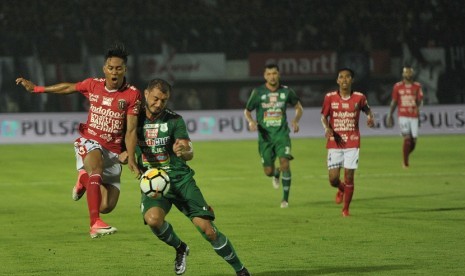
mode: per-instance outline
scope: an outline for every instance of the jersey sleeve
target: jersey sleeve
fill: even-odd
[[[289,93],[288,102],[293,106],[295,106],[300,100],[299,96],[298,96],[294,90],[289,88]]]
[[[140,111],[141,101],[141,94],[139,90],[136,89],[135,88],[133,93],[134,95],[129,103],[128,110],[128,115],[132,115],[136,116],[138,115]]]
[[[391,95],[393,101],[398,102],[398,87],[400,87],[396,84],[397,85],[394,85]]]
[[[173,135],[175,140],[178,139],[186,139],[190,140],[189,133],[188,135],[187,127],[184,120],[180,115],[174,122],[174,131]]]
[[[329,117],[330,111],[330,95],[328,94],[326,94],[324,99],[322,108],[321,113],[323,115],[327,117],[328,115]]]
[[[89,97],[89,91],[91,91],[92,83],[93,78],[88,78],[84,80],[75,84],[76,90],[82,94],[87,98]]]
[[[251,94],[247,102],[246,107],[247,110],[251,111],[255,109],[256,109],[257,105],[256,101],[257,95],[257,91],[255,88],[251,93]]]

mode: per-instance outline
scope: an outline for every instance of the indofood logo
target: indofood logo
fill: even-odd
[[[18,134],[19,128],[20,125],[18,121],[14,121],[4,120],[6,121],[2,121],[0,127],[0,136],[3,137],[16,137]]]

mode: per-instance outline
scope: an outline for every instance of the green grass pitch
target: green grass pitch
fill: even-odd
[[[335,189],[330,187],[327,179],[325,139],[293,139],[292,183],[289,209],[279,209],[281,191],[273,189],[269,178],[265,177],[259,161],[256,141],[194,141],[195,159],[189,163],[196,172],[196,179],[207,200],[215,208],[217,227],[231,239],[238,254],[253,275],[265,276],[336,275],[464,275],[465,269],[465,136],[461,135],[444,136],[420,136],[417,147],[411,158],[411,168],[407,170],[401,168],[401,137],[363,137],[359,167],[355,176],[355,192],[349,219],[341,217],[341,206],[334,203]],[[142,222],[139,210],[139,196],[138,183],[128,169],[124,167],[122,192],[118,206],[111,214],[101,216],[120,230],[117,234],[93,240],[89,238],[86,199],[74,203],[71,198],[71,190],[76,176],[72,143],[53,145],[0,145],[0,275],[175,275],[173,269],[174,250],[156,239]],[[232,268],[219,257],[186,218],[174,208],[167,218],[173,225],[178,234],[191,248],[186,275],[213,276],[234,275]]]

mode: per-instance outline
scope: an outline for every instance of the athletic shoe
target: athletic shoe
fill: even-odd
[[[88,181],[88,175],[84,170],[80,170],[79,173],[79,175],[76,183],[72,191],[72,198],[74,201],[78,201],[84,194],[86,192],[86,188],[85,187],[82,183]]]
[[[274,189],[279,189],[280,184],[279,179],[280,181],[279,176],[278,177],[272,176],[272,185]]]
[[[280,207],[283,208],[288,208],[289,206],[288,202],[284,200],[281,202],[281,203]]]
[[[72,194],[72,198],[74,201],[78,201],[85,193],[86,192],[86,188],[79,182],[78,181],[74,187],[73,186]]]
[[[109,225],[108,225],[100,219],[98,219],[92,226],[90,229],[90,234],[91,238],[98,238],[104,235],[108,235],[113,234],[117,232],[117,230],[116,228]]]
[[[176,274],[179,275],[183,274],[186,270],[186,259],[189,254],[189,247],[183,242],[181,242],[181,244],[176,250],[176,256],[174,264],[174,269]]]
[[[245,267],[244,266],[241,270],[236,272],[236,275],[239,276],[251,276],[251,275]]]
[[[335,201],[336,204],[341,204],[343,201],[344,192],[339,189],[338,190],[336,194]]]
[[[350,216],[349,211],[348,209],[343,209],[342,212],[342,216],[345,217],[349,217]]]

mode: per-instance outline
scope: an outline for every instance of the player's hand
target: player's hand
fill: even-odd
[[[128,162],[128,155],[127,151],[125,151],[121,152],[118,156],[118,159],[121,164],[127,164]]]
[[[177,155],[175,156],[181,157],[186,150],[186,148],[184,144],[178,139],[176,139],[175,143],[173,145],[173,152]]]
[[[325,128],[325,137],[329,139],[330,137],[334,137],[334,132],[332,128],[328,127],[329,128]]]
[[[392,128],[394,123],[393,120],[392,116],[388,116],[386,121],[386,125],[388,128]]]
[[[370,116],[369,116],[367,120],[367,126],[371,128],[373,128],[375,124],[374,118]]]
[[[137,164],[136,164],[134,159],[133,158],[130,160],[128,160],[128,166],[130,170],[133,174],[136,174],[136,179],[140,179],[141,176],[141,172],[138,167]]]
[[[27,91],[32,92],[33,92],[34,88],[36,85],[32,82],[28,80],[21,77],[20,77],[16,79],[16,85],[22,85]]]
[[[299,132],[300,128],[299,127],[299,123],[293,120],[291,124],[293,129],[294,134],[295,133]]]
[[[250,123],[249,121],[248,127],[249,125],[249,130],[252,131],[256,131],[257,129],[257,123],[255,121],[251,121]]]

